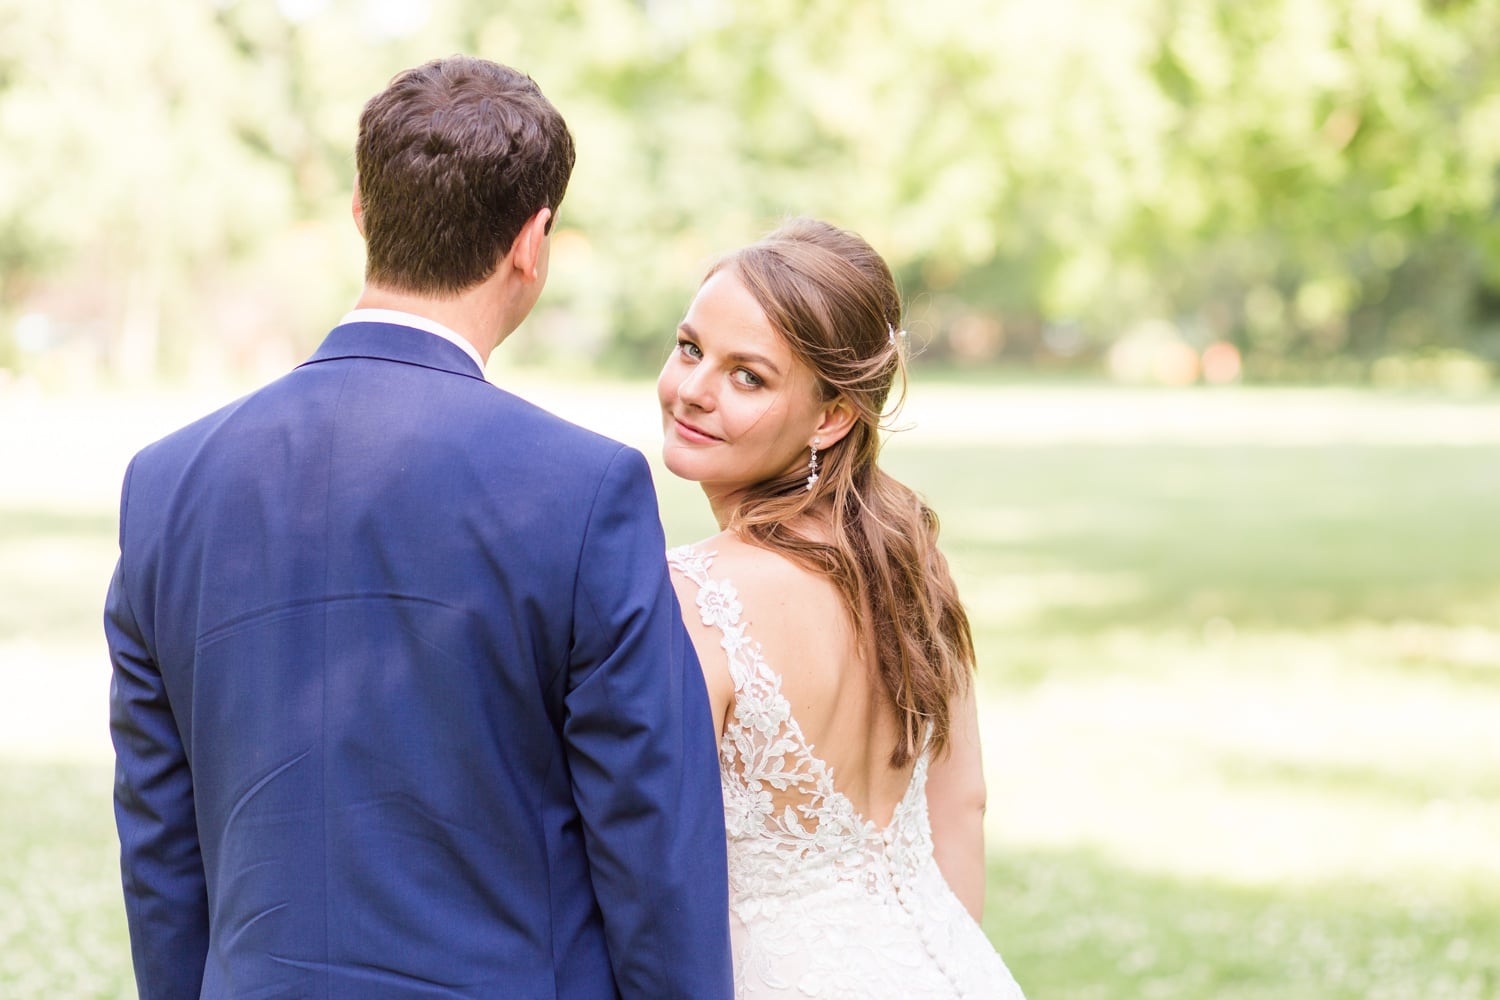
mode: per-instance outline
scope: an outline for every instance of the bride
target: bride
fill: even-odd
[[[714,264],[688,310],[658,384],[665,433],[664,462],[672,474],[701,484],[722,531],[703,542],[670,552],[676,586],[705,673],[718,731],[727,826],[736,996],[742,1000],[765,998],[1021,998],[1021,991],[979,927],[984,890],[982,777],[969,624],[936,541],[937,519],[918,496],[877,467],[881,422],[894,379],[904,368],[899,296],[885,261],[857,235],[814,220],[797,219]]]

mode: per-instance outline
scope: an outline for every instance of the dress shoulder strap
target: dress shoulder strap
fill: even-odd
[[[715,579],[708,574],[716,553],[687,544],[669,550],[667,554],[669,566],[698,586],[696,601],[700,619],[704,625],[717,628],[720,633],[720,645],[725,651],[736,692],[741,692],[755,670],[754,658],[744,655],[750,650],[751,641],[746,635],[742,616],[743,608],[736,589],[728,579]]]

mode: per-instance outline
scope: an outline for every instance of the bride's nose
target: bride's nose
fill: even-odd
[[[706,374],[702,364],[689,369],[678,385],[677,393],[680,400],[688,405],[701,410],[709,410],[713,408],[713,397],[711,389],[711,380]]]

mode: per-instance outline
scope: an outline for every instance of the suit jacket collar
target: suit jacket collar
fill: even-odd
[[[303,366],[341,359],[359,358],[385,360],[419,366],[485,381],[484,375],[460,347],[430,333],[402,325],[377,322],[353,322],[335,327]]]

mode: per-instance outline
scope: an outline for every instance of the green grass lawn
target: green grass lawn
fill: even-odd
[[[1500,448],[1391,444],[1142,443],[1048,448],[973,447],[902,453],[893,464],[927,488],[948,518],[947,545],[972,598],[991,704],[993,789],[990,932],[1036,997],[1478,998],[1500,996],[1500,539],[1493,512],[1500,497]]]
[[[1500,997],[1500,521],[1500,404],[1339,392],[1181,393],[969,385],[915,389],[915,428],[889,445],[887,466],[929,497],[943,520],[943,541],[973,615],[981,659],[991,862],[986,927],[1031,998],[1428,999]],[[124,460],[136,446],[207,407],[196,401],[0,400],[0,446],[25,473],[0,482],[0,679],[16,694],[0,712],[0,998],[132,996],[115,864],[103,702],[108,673],[97,616],[114,554],[112,502]],[[590,387],[588,397],[543,384],[531,393],[566,414],[653,449],[649,386]],[[712,530],[700,494],[657,470],[669,542],[687,541]],[[40,445],[26,429],[40,425],[52,436]]]

